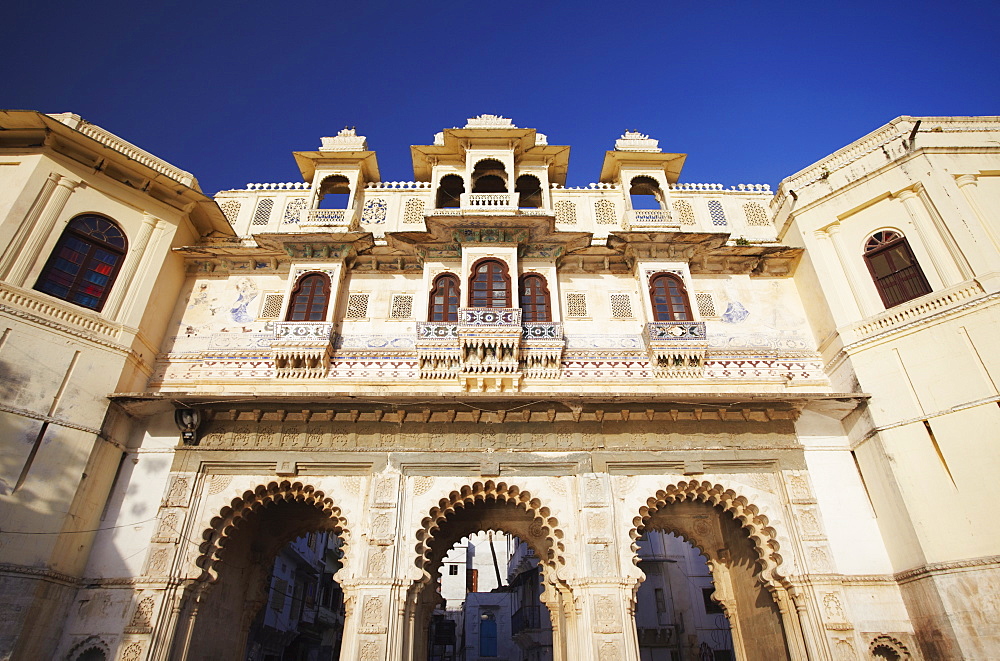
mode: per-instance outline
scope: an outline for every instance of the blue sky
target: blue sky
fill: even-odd
[[[377,153],[383,180],[411,180],[409,144],[429,144],[435,132],[482,113],[500,114],[547,134],[551,143],[572,146],[568,183],[579,186],[596,180],[604,153],[625,129],[637,129],[658,139],[663,150],[689,154],[681,181],[772,184],[900,115],[1000,115],[1000,76],[997,72],[1000,2],[671,2],[647,3],[351,2],[138,3],[115,0],[90,4],[19,2],[5,8],[0,53],[5,60],[0,107],[76,113],[196,175],[207,193],[252,183],[299,179],[290,151],[317,149],[320,137],[354,125]]]

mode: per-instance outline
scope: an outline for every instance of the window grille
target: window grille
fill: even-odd
[[[676,200],[673,204],[674,212],[679,221],[679,224],[691,226],[696,224],[696,220],[693,207],[690,203],[684,200]]]
[[[866,243],[864,258],[882,301],[887,309],[931,292],[931,288],[905,237],[893,231],[883,230],[872,235]]]
[[[283,224],[296,223],[300,222],[301,212],[307,208],[307,198],[292,198],[287,202],[283,217]]]
[[[555,219],[555,223],[568,224],[577,224],[576,209],[576,203],[566,200],[562,200],[554,203]]]
[[[251,224],[255,226],[263,226],[268,224],[274,204],[274,198],[264,198],[259,201],[254,214]]]
[[[587,317],[587,302],[586,293],[579,292],[577,293],[566,293],[566,309],[568,317]]]
[[[349,319],[362,319],[368,316],[369,293],[355,293],[348,296],[347,308],[345,317]]]
[[[630,296],[626,293],[615,293],[610,295],[611,313],[612,318],[630,318],[634,317],[632,309]]]
[[[280,316],[283,302],[283,295],[279,293],[270,293],[264,295],[259,315],[259,318],[268,319],[275,319]]]
[[[748,226],[770,226],[771,224],[768,218],[765,210],[759,203],[753,202],[747,202],[743,207],[747,220]]]
[[[423,218],[424,200],[417,198],[410,198],[406,203],[404,209],[403,224],[419,224],[423,222]]]
[[[284,610],[286,595],[288,588],[288,584],[286,580],[280,579],[275,579],[272,591],[272,595],[271,608],[276,611],[280,612]]]
[[[724,212],[722,203],[717,200],[709,200],[707,204],[711,220],[714,226],[724,226],[728,224]]]
[[[412,318],[413,301],[414,297],[408,294],[397,294],[392,297],[391,303],[390,316],[391,319],[408,319]]]
[[[241,202],[238,200],[226,200],[219,204],[220,208],[223,212],[229,222],[231,223],[235,222],[241,207]]]
[[[368,224],[381,224],[385,222],[387,209],[387,200],[380,198],[373,198],[365,201],[362,214],[362,222]]]
[[[696,303],[700,316],[704,318],[711,317],[717,317],[717,314],[712,294],[707,292],[703,292],[699,293],[696,293]]]
[[[606,199],[601,199],[596,202],[594,206],[595,210],[595,216],[597,224],[617,224],[616,206],[613,201]]]

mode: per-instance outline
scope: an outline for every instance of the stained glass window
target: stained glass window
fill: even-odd
[[[113,222],[98,215],[82,215],[71,220],[57,243],[36,284],[35,289],[75,304],[98,311],[102,309],[124,259],[128,243],[121,229]]]

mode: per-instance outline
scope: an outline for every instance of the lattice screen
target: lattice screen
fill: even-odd
[[[728,224],[724,212],[722,203],[717,200],[709,200],[707,204],[712,223],[715,226],[724,226]]]
[[[587,300],[586,293],[566,293],[566,313],[568,317],[587,317]]]
[[[610,295],[611,313],[613,318],[630,318],[634,317],[632,309],[630,296],[626,293],[614,293]]]
[[[362,214],[362,222],[369,224],[380,224],[385,222],[388,204],[384,198],[371,198],[364,202]]]
[[[408,319],[412,318],[413,302],[414,296],[407,294],[397,294],[392,297],[391,303],[390,316],[391,319]]]
[[[743,207],[747,220],[747,224],[751,226],[768,226],[771,224],[768,219],[766,211],[759,203],[753,202],[747,202]]]
[[[368,317],[368,306],[370,294],[366,293],[355,293],[348,296],[347,308],[345,318],[352,319],[361,319]]]
[[[259,200],[251,224],[255,226],[263,226],[268,224],[275,202],[274,198],[264,198]]]
[[[419,224],[423,222],[423,211],[425,203],[424,200],[417,198],[410,198],[405,205],[402,224]]]
[[[292,198],[287,202],[283,216],[283,223],[299,223],[301,212],[305,210],[307,205],[307,198]]]
[[[699,313],[703,317],[717,317],[717,314],[712,294],[707,292],[703,292],[701,293],[696,293],[696,303]]]
[[[576,203],[566,200],[562,200],[554,203],[555,219],[555,223],[568,224],[577,224]]]
[[[616,206],[613,201],[606,199],[601,199],[594,204],[596,223],[600,224],[617,224]]]
[[[278,318],[281,313],[283,302],[283,295],[279,293],[268,293],[263,296],[261,308],[259,314],[259,318],[268,319]]]
[[[696,219],[692,205],[688,202],[684,200],[677,200],[673,202],[674,215],[678,218],[679,224],[691,226],[696,224]]]
[[[219,205],[224,214],[229,222],[231,223],[235,222],[241,207],[241,202],[238,200],[226,200]]]

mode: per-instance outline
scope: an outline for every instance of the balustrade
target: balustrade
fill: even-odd
[[[319,226],[342,225],[347,225],[347,209],[314,209],[308,211],[303,219],[300,219],[300,225],[307,226]]]
[[[497,210],[501,209],[512,210],[517,209],[518,205],[518,193],[500,192],[498,193],[463,193],[460,198],[460,204],[463,209],[474,209]]]

